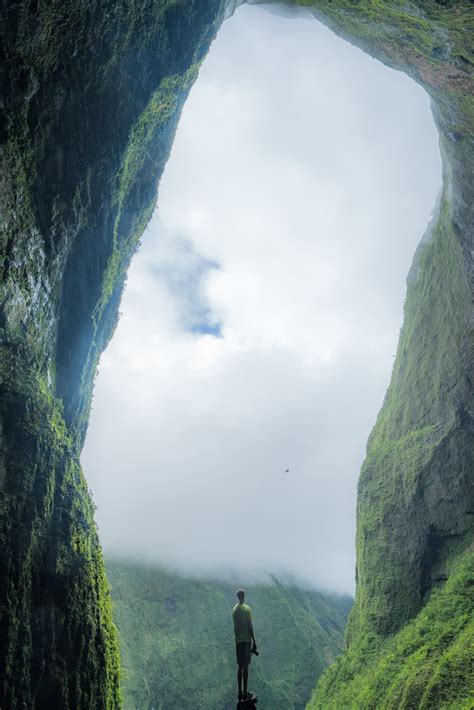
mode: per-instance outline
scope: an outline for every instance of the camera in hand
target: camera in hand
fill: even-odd
[[[257,649],[256,645],[253,645],[251,649],[251,653],[257,656],[259,655],[259,653]]]

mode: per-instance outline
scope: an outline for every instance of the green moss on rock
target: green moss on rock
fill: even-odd
[[[19,355],[3,349],[2,354],[3,374],[1,390],[2,446],[0,509],[0,567],[2,571],[0,586],[0,653],[2,660],[0,703],[5,708],[29,707],[52,708],[101,707],[111,709],[120,706],[119,671],[119,648],[110,608],[108,586],[94,519],[94,507],[81,470],[77,454],[62,415],[62,408],[31,361],[24,362],[21,386],[15,378]]]
[[[93,514],[93,506],[79,464],[98,359],[113,332],[127,267],[155,205],[158,180],[168,157],[181,108],[222,15],[221,0],[145,0],[95,4],[54,0],[47,3],[18,2],[6,8],[1,56],[7,70],[0,75],[3,102],[0,126],[2,173],[0,240],[1,269],[0,300],[0,421],[1,443],[0,478],[0,706],[11,708],[116,708],[120,706],[118,645],[111,615],[107,584]]]
[[[359,640],[322,676],[312,700],[308,705],[308,710],[338,710],[342,708],[372,710],[407,710],[414,707],[420,710],[446,709],[471,710],[474,702],[474,662],[473,657],[474,633],[474,555],[471,551],[457,562],[445,587],[434,590],[420,614],[395,635],[385,640],[371,632]]]

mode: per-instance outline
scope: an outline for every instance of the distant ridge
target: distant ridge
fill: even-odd
[[[128,710],[144,710],[156,708],[227,710],[236,706],[236,669],[231,610],[235,602],[235,590],[230,584],[189,579],[158,569],[109,560],[106,564],[110,581],[115,621],[119,628],[122,652],[124,707]],[[248,601],[254,612],[254,624],[260,652],[259,657],[252,660],[250,687],[258,694],[260,707],[275,710],[299,710],[305,708],[318,678],[325,669],[345,647],[343,634],[352,599],[305,590],[281,584],[274,576],[268,585],[248,586]]]

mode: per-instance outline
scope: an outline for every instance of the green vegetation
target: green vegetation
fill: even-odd
[[[469,553],[457,563],[449,580],[443,588],[434,590],[420,614],[397,634],[385,640],[370,633],[348,650],[321,679],[308,709],[315,710],[363,709],[370,710],[407,710],[412,707],[421,710],[446,709],[471,710],[474,705],[474,661],[473,657],[474,639],[474,553]]]
[[[94,507],[63,417],[62,407],[39,372],[25,366],[21,397],[15,376],[19,355],[4,353],[2,360],[2,392],[3,436],[15,453],[14,466],[1,466],[2,490],[0,494],[0,510],[2,525],[0,531],[2,576],[0,586],[2,598],[0,651],[3,659],[0,705],[7,708],[26,707],[59,707],[63,708],[96,707],[112,710],[120,705],[119,672],[120,664],[118,639],[112,618],[106,574],[94,521]],[[20,580],[14,594],[9,593],[8,586],[14,578]],[[9,460],[10,452],[4,447],[4,459]],[[30,464],[33,456],[35,467]]]
[[[118,284],[124,284],[127,268],[132,255],[136,249],[140,238],[150,219],[156,203],[156,192],[150,192],[148,205],[143,206],[141,212],[128,216],[129,206],[128,201],[133,198],[133,194],[142,183],[154,182],[163,161],[169,151],[177,116],[181,111],[183,100],[198,74],[199,64],[193,64],[184,74],[165,78],[154,93],[130,134],[130,138],[121,165],[117,191],[113,198],[116,211],[113,235],[113,250],[104,274],[101,297],[95,308],[93,316],[96,328]]]
[[[0,238],[1,269],[0,298],[0,543],[0,706],[7,708],[116,708],[120,706],[118,645],[112,618],[105,572],[93,516],[95,511],[79,464],[98,359],[114,330],[126,270],[155,204],[158,180],[167,159],[183,103],[220,20],[220,0],[180,2],[176,0],[118,0],[113,6],[57,0],[46,3],[18,2],[5,12],[2,48],[2,112],[0,119],[2,174]]]
[[[470,557],[462,557],[473,543],[472,424],[473,398],[471,379],[474,362],[472,330],[472,280],[468,242],[472,224],[473,184],[472,138],[474,123],[472,92],[474,9],[469,2],[336,2],[308,0],[302,3],[316,8],[316,14],[334,30],[393,67],[407,72],[426,88],[433,99],[434,116],[439,128],[444,167],[444,188],[438,211],[417,251],[408,281],[404,321],[389,389],[369,441],[358,487],[357,526],[357,592],[347,631],[350,648],[320,682],[311,707],[323,708],[470,708],[474,703],[472,686],[468,687],[474,656],[472,629],[465,624],[472,615],[469,598]]]
[[[220,710],[235,708],[236,684],[236,668],[231,609],[236,602],[235,590],[231,585],[212,581],[197,581],[156,569],[108,560],[107,571],[111,583],[114,617],[119,628],[122,650],[124,705],[126,710],[177,708],[181,710],[204,708]],[[260,706],[274,710],[295,710],[304,708],[321,673],[344,648],[343,632],[352,600],[346,597],[336,597],[281,584],[275,579],[267,586],[257,585],[249,587],[248,600],[254,612],[256,633],[260,655],[252,660],[251,687],[258,693]]]
[[[7,707],[113,708],[118,706],[117,649],[91,502],[79,466],[98,358],[114,331],[126,270],[154,206],[158,183],[168,156],[183,103],[224,14],[222,0],[125,0],[96,4],[59,0],[43,3],[18,1],[5,12],[0,137],[2,148],[0,330],[0,540],[0,663],[3,673],[0,702]],[[469,0],[295,0],[295,4],[310,6],[319,19],[375,57],[413,76],[431,95],[444,159],[444,191],[438,215],[417,253],[408,284],[405,318],[391,384],[368,447],[358,492],[357,595],[349,626],[350,652],[326,674],[314,701],[327,708],[359,699],[359,707],[417,706],[466,707],[465,669],[474,656],[463,614],[459,560],[472,543],[473,397],[472,279],[473,129],[474,8]],[[431,608],[435,609],[450,640],[446,646],[442,628],[430,635],[429,648],[418,642]],[[297,684],[309,690],[319,671],[315,658],[315,677],[270,687],[287,700]],[[417,648],[405,667],[400,649]],[[176,641],[168,639],[168,656]],[[418,691],[415,664],[420,668]],[[364,665],[369,657],[373,675]]]
[[[367,448],[367,457],[362,470],[359,485],[357,546],[360,602],[351,619],[349,639],[370,629],[384,633],[396,630],[417,613],[437,578],[446,578],[455,559],[472,541],[472,522],[469,515],[472,444],[462,413],[472,395],[467,372],[460,364],[468,352],[467,338],[471,293],[464,271],[464,256],[462,248],[452,229],[449,208],[443,202],[440,218],[432,229],[429,241],[419,248],[412,272],[405,308],[405,318],[390,386]],[[457,545],[451,551],[454,536]]]
[[[295,0],[295,4],[313,8],[319,19],[377,58],[406,72],[440,98],[443,94],[465,96],[472,90],[472,69],[474,65],[473,47],[471,34],[474,23],[474,8],[468,0],[417,0],[409,2],[377,0]],[[470,121],[474,118],[471,112]]]

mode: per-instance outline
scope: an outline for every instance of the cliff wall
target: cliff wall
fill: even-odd
[[[112,620],[105,572],[93,516],[93,505],[79,463],[98,358],[113,332],[127,267],[155,203],[158,180],[167,159],[183,102],[222,16],[219,1],[82,2],[55,0],[45,3],[23,1],[9,4],[6,10],[2,83],[3,107],[0,136],[2,141],[1,346],[0,591],[0,706],[7,708],[114,708],[120,706],[118,644]]]

